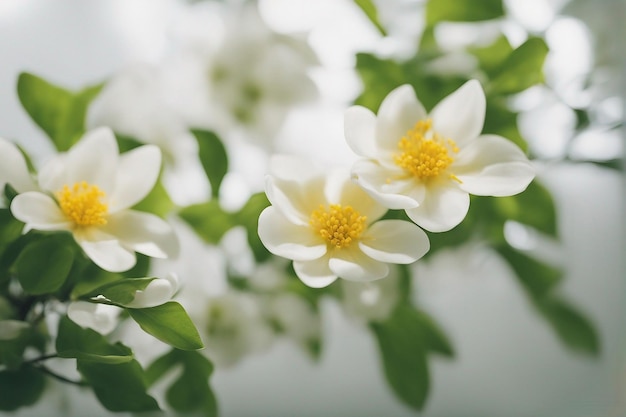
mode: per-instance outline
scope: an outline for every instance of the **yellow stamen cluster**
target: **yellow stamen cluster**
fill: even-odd
[[[394,162],[399,166],[417,178],[425,180],[438,177],[441,174],[451,165],[454,159],[449,153],[457,153],[459,150],[454,141],[450,139],[445,139],[436,133],[432,131],[432,120],[421,120],[400,139],[398,146],[401,152],[394,156]],[[450,178],[455,178],[453,174]]]
[[[348,247],[352,242],[360,237],[365,227],[366,216],[363,216],[350,206],[342,206],[338,204],[332,204],[328,208],[322,205],[316,210],[312,212],[310,219],[310,224],[316,232],[333,246],[337,248],[341,248]]]
[[[59,205],[64,214],[74,223],[78,226],[88,226],[103,225],[107,223],[106,217],[108,213],[108,206],[100,200],[106,195],[100,188],[95,185],[91,185],[84,181],[73,184],[73,186],[64,185],[63,189],[56,194]]]

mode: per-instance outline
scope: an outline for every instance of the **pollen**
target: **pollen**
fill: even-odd
[[[56,195],[59,205],[64,214],[76,225],[81,227],[103,225],[107,223],[106,217],[108,213],[108,206],[101,201],[105,196],[105,192],[95,185],[91,185],[83,181],[70,186],[64,185],[63,189],[57,192]]]
[[[310,225],[317,233],[331,245],[339,249],[350,246],[353,242],[359,238],[365,228],[366,216],[362,216],[359,212],[355,210],[350,206],[344,206],[337,204],[326,207],[320,204],[320,207],[312,212],[310,219]]]
[[[453,155],[459,151],[459,149],[453,140],[444,138],[432,130],[432,119],[418,121],[413,128],[408,131],[398,142],[399,153],[394,156],[394,162],[406,171],[416,177],[423,180],[433,179],[443,174],[454,161]],[[450,173],[450,178],[455,179],[454,175]]]

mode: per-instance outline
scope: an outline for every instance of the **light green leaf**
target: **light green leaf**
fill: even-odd
[[[543,65],[549,49],[544,40],[540,38],[530,38],[512,52],[502,64],[499,70],[492,80],[491,84],[488,88],[488,92],[502,94],[510,94],[520,92],[534,85],[544,81],[543,69]]]
[[[109,364],[87,361],[79,359],[77,363],[77,369],[93,389],[100,402],[107,410],[115,412],[138,412],[159,410],[158,404],[154,398],[147,394],[144,371],[136,360],[117,364]]]
[[[238,224],[243,226],[247,232],[247,240],[257,262],[261,262],[271,257],[269,252],[262,243],[258,235],[258,218],[263,210],[271,204],[263,192],[252,195],[248,201],[240,210],[236,215],[236,220]]]
[[[99,295],[102,295],[112,302],[121,306],[128,304],[134,300],[137,291],[143,291],[155,277],[149,277],[145,278],[125,278],[108,283],[93,290],[84,297],[95,297]]]
[[[201,163],[208,178],[211,186],[212,197],[217,198],[219,194],[219,189],[222,181],[228,170],[228,159],[226,150],[220,138],[213,132],[198,130],[191,130],[192,134],[196,137],[199,147],[199,155]]]
[[[426,6],[426,20],[428,25],[431,26],[442,21],[469,22],[489,20],[499,18],[504,15],[504,10],[502,0],[429,0]]]
[[[155,185],[148,195],[141,201],[132,208],[135,210],[152,213],[164,218],[174,209],[175,205],[161,182],[160,176]]]
[[[361,8],[361,9],[365,14],[371,22],[374,25],[381,35],[386,36],[387,34],[378,17],[378,13],[375,5],[372,0],[354,0],[357,6]]]
[[[160,340],[176,348],[183,350],[195,350],[203,348],[203,344],[196,328],[184,309],[179,303],[171,301],[155,307],[140,309],[127,309],[130,315],[140,326],[145,331]]]
[[[525,152],[528,152],[528,145],[521,135],[517,125],[517,118],[518,114],[510,110],[507,106],[506,100],[501,96],[495,96],[493,97],[487,97],[487,104],[486,108],[485,121],[483,129],[483,134],[494,134],[499,135],[513,142]]]
[[[512,53],[513,49],[508,40],[504,35],[499,36],[495,42],[485,47],[471,47],[467,50],[478,59],[480,68],[490,76],[492,76],[502,65],[507,58]]]
[[[41,78],[29,73],[21,73],[18,78],[17,91],[21,104],[34,121],[50,138],[58,151],[66,151],[79,140],[85,130],[85,116],[89,103],[95,98],[102,88],[102,84],[86,88],[78,92],[74,93],[52,84]]]
[[[553,198],[550,192],[535,179],[524,192],[510,197],[496,198],[493,202],[496,208],[503,218],[516,221],[532,227],[541,232],[553,237],[558,237],[557,226],[557,216],[556,209]]]
[[[356,69],[363,83],[364,87],[362,94],[356,99],[355,104],[361,105],[368,108],[373,111],[377,111],[382,101],[387,94],[395,88],[403,84],[407,83],[407,78],[403,68],[400,64],[392,60],[379,58],[374,55],[366,53],[358,53],[356,56]]]
[[[59,356],[65,358],[75,358],[85,361],[90,361],[109,364],[115,364],[128,362],[134,359],[131,349],[120,343],[110,344],[104,336],[91,329],[86,329],[79,326],[65,315],[59,322],[58,334],[56,342],[56,349]]]
[[[528,256],[518,251],[507,245],[499,245],[496,249],[501,256],[507,261],[513,270],[523,288],[530,294],[533,299],[540,299],[546,297],[549,292],[553,290],[562,279],[562,272],[554,267],[545,264],[534,258]]]
[[[212,244],[217,244],[226,232],[236,225],[232,214],[225,212],[220,206],[218,200],[212,200],[207,202],[189,206],[184,208],[179,212],[179,216],[192,227],[197,234],[206,242]]]
[[[43,374],[31,366],[26,365],[17,370],[6,370],[0,371],[0,410],[7,411],[14,411],[21,407],[33,405],[38,401],[45,388],[45,382]]]

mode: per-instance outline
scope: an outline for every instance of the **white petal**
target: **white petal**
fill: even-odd
[[[121,272],[131,269],[136,263],[136,257],[134,251],[127,248],[123,247],[119,241],[114,239],[107,240],[103,240],[104,236],[96,233],[78,233],[74,232],[74,237],[78,244],[92,261],[101,268],[110,272]]]
[[[325,257],[310,261],[294,261],[293,264],[294,269],[297,275],[304,284],[312,288],[323,288],[333,283],[338,278],[337,275],[332,272],[329,267],[329,260],[328,256],[323,256]]]
[[[0,341],[6,341],[16,339],[21,335],[24,330],[30,328],[30,325],[26,322],[17,320],[9,319],[0,320]]]
[[[11,211],[14,217],[28,225],[28,227],[39,230],[70,230],[72,224],[63,213],[54,200],[49,196],[40,192],[32,191],[17,195],[13,200],[11,204]]]
[[[352,179],[367,192],[372,197],[385,207],[392,209],[405,209],[418,206],[419,202],[413,196],[408,195],[410,190],[416,186],[414,177],[409,177],[401,170],[392,171],[370,160],[359,160],[353,165],[352,172]]]
[[[16,145],[0,137],[0,194],[4,191],[5,185],[8,183],[19,193],[36,190],[37,188],[28,170],[25,158]]]
[[[308,261],[320,258],[327,252],[327,246],[320,236],[315,235],[310,226],[297,225],[292,223],[273,207],[268,207],[263,211],[259,217],[258,226],[258,233],[259,237],[268,250],[274,254],[285,258],[300,261]]]
[[[360,214],[367,217],[367,222],[370,223],[381,217],[387,212],[387,208],[374,199],[361,187],[350,178],[350,173],[344,169],[333,170],[328,176],[327,181],[326,192],[329,203],[334,204],[339,204],[343,206],[350,206]]]
[[[292,155],[277,154],[272,156],[269,162],[269,175],[282,180],[305,182],[309,181],[314,178],[319,176],[321,173],[320,169],[313,164],[310,159],[308,159]]]
[[[266,194],[271,204],[293,223],[303,226],[308,225],[310,217],[313,211],[319,208],[320,205],[327,205],[327,200],[324,191],[326,180],[323,176],[318,176],[311,178],[306,182],[302,182],[291,180],[283,180],[270,176],[266,177]]]
[[[115,187],[110,196],[108,196],[109,212],[114,212],[131,207],[142,200],[153,188],[158,178],[161,166],[161,151],[156,145],[145,145],[127,152],[120,156],[116,174]]]
[[[352,281],[371,281],[383,278],[389,274],[389,268],[387,264],[371,258],[365,254],[357,247],[351,247],[334,251],[331,255],[329,266],[332,271],[341,278]]]
[[[164,278],[158,278],[151,281],[143,291],[136,291],[134,299],[129,303],[125,305],[125,307],[132,308],[148,308],[164,304],[171,299],[178,289],[178,280],[175,274],[170,274]]]
[[[388,94],[383,101],[378,112],[376,131],[377,144],[380,149],[394,152],[398,150],[398,143],[408,130],[412,129],[418,121],[426,119],[427,116],[423,106],[417,98],[413,89],[410,85],[402,85]]]
[[[535,174],[533,167],[521,149],[507,139],[494,135],[483,135],[471,143],[459,153],[452,168],[454,173],[462,182],[458,187],[472,194],[486,196],[508,196],[522,192],[534,178]]]
[[[348,145],[355,153],[361,156],[373,158],[377,158],[376,133],[376,117],[373,112],[366,108],[361,106],[352,106],[345,111],[344,118],[344,134]]]
[[[89,328],[105,335],[114,330],[118,322],[117,317],[120,311],[118,307],[103,304],[80,301],[75,301],[70,303],[67,310],[67,314],[70,319],[81,327]]]
[[[455,141],[458,146],[462,148],[466,142],[475,138],[481,133],[484,122],[486,106],[486,101],[484,93],[479,82],[475,80],[470,80],[454,92],[446,97],[434,107],[430,115],[433,121],[433,130],[444,137]]]
[[[461,189],[450,181],[450,185],[440,184],[442,185],[429,187],[423,202],[419,207],[406,210],[408,217],[421,227],[432,232],[442,232],[450,230],[460,223],[465,217],[469,208],[469,194]]]
[[[109,216],[107,224],[101,227],[100,230],[118,239],[122,245],[135,251],[152,257],[161,258],[173,258],[179,255],[179,241],[171,225],[159,217],[154,214],[130,210],[126,210]]]
[[[359,242],[359,246],[365,254],[379,261],[392,263],[407,264],[414,262],[426,254],[430,248],[430,244],[427,235],[421,229],[411,222],[400,220],[382,220],[370,226],[366,233]]]

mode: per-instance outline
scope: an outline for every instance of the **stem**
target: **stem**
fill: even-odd
[[[53,371],[42,365],[38,366],[36,366],[36,368],[45,374],[46,374],[59,381],[70,384],[78,386],[88,386],[89,384],[83,381],[79,381],[73,380],[58,374]]]
[[[57,353],[53,353],[51,354],[43,355],[39,357],[26,361],[24,361],[24,363],[31,364],[35,364],[39,362],[44,361],[48,359],[54,358],[58,358],[59,357]]]

